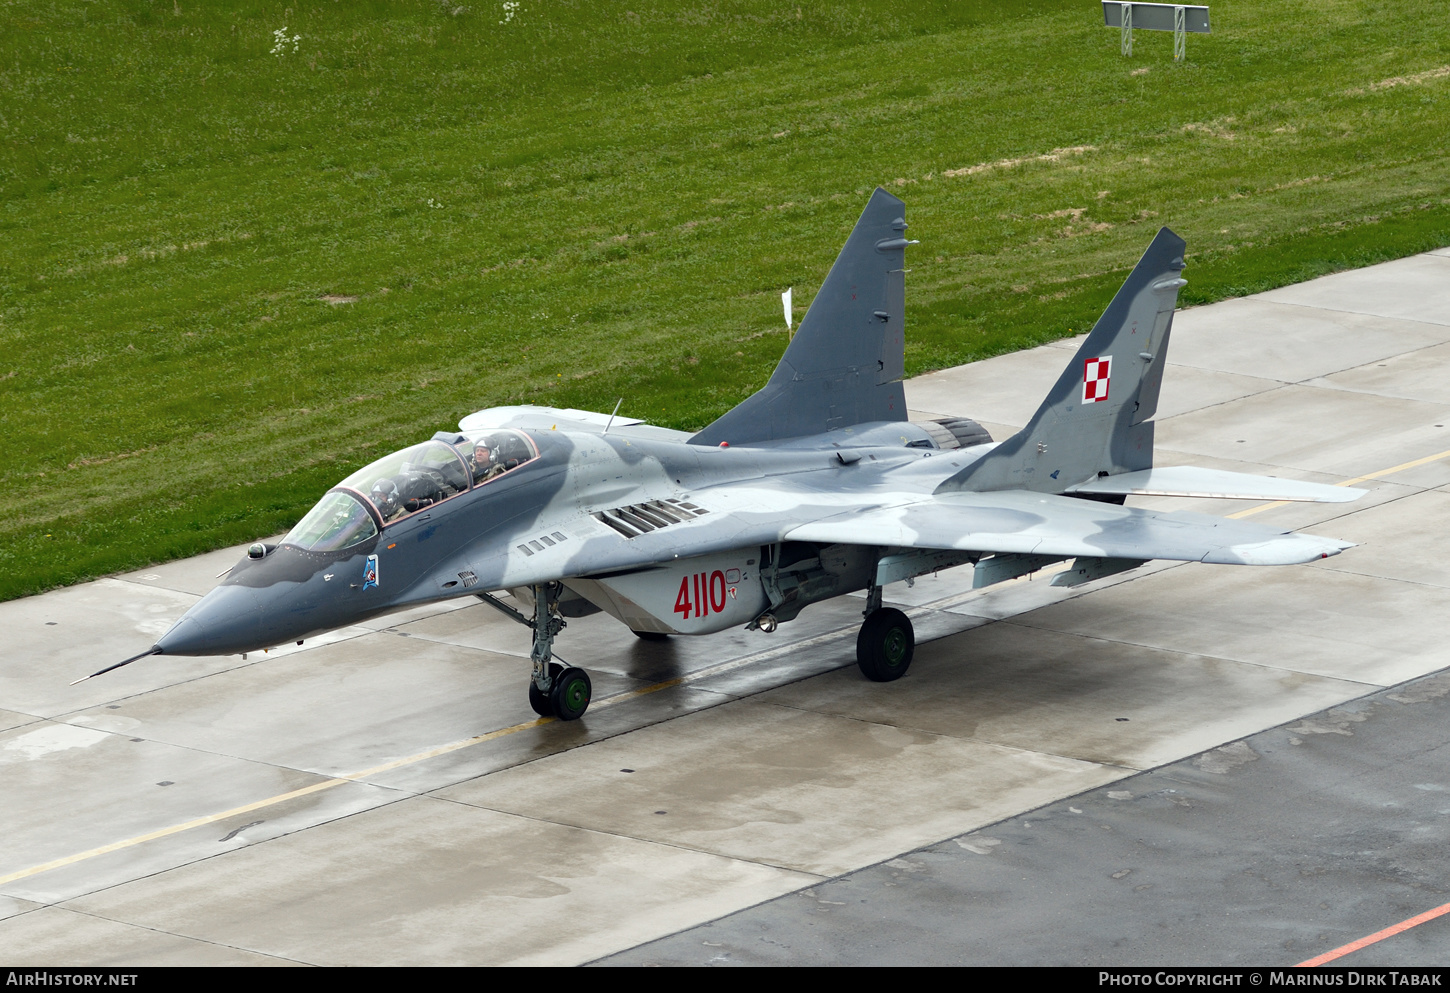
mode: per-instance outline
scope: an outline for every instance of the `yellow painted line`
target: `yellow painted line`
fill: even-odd
[[[0,885],[47,871],[127,848],[268,806],[340,785],[348,780],[333,779],[216,814],[210,815],[96,848],[8,874],[0,877]]]
[[[1373,473],[1357,477],[1335,484],[1341,486],[1347,486],[1388,475],[1450,457],[1450,449],[1440,453],[1415,460]]]
[[[149,842],[349,783],[356,783],[373,776],[557,721],[554,717],[540,718],[457,741],[285,793],[57,859],[0,876],[1,885]],[[596,710],[766,660],[779,655],[844,637],[841,631],[782,645],[703,669],[694,673],[626,691],[592,703],[590,710]]]
[[[1332,485],[1344,487],[1386,476],[1450,457],[1450,449],[1436,454],[1404,463],[1382,470],[1338,482]],[[1230,515],[1228,519],[1240,519],[1267,510],[1287,505],[1291,501],[1275,501],[1259,505]]]
[[[1227,515],[1227,519],[1240,519],[1260,512],[1279,507],[1288,505],[1290,501],[1273,501],[1275,502],[1266,503],[1255,506],[1242,511]]]
[[[282,794],[106,845],[0,876],[0,885],[183,832],[349,783],[356,783],[380,774],[533,728],[556,722],[558,718],[543,717],[450,743]],[[805,649],[849,637],[850,629],[843,629],[774,647],[711,666],[683,676],[622,692],[592,703],[592,711],[704,679]],[[919,616],[932,610],[946,609],[976,597],[982,591],[973,589],[908,609],[908,615]],[[1000,586],[1027,581],[1033,577],[1023,575],[996,585]],[[1038,579],[1062,570],[1048,567]]]
[[[120,841],[0,876],[0,885],[176,834],[311,794],[361,780],[366,777],[411,764],[553,721],[555,717],[539,719],[448,744],[398,760],[369,768],[343,777],[326,780],[312,785]]]

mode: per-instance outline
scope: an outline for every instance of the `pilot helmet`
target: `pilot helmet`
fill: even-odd
[[[385,515],[396,508],[399,498],[399,493],[396,483],[390,478],[384,478],[375,482],[371,488],[371,497],[374,503]]]

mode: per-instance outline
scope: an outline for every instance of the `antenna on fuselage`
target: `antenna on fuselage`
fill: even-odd
[[[606,435],[622,404],[622,397],[617,400],[616,406],[610,416],[610,417],[602,434]]]

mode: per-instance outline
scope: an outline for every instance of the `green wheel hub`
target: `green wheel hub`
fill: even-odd
[[[567,681],[562,689],[561,697],[564,704],[570,711],[584,708],[590,700],[590,688],[585,680],[575,678]]]
[[[584,714],[592,698],[592,684],[585,670],[570,666],[557,675],[551,690],[550,697],[554,707],[555,716],[564,721],[576,720]]]
[[[910,619],[902,612],[894,608],[880,608],[867,616],[858,635],[857,646],[858,665],[866,678],[878,682],[894,681],[904,675],[910,665],[914,652],[914,631]]]
[[[898,627],[892,627],[887,632],[883,642],[883,655],[885,663],[892,668],[898,667],[906,660],[909,649],[909,640],[907,634]]]

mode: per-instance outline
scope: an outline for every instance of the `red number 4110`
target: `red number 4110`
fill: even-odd
[[[713,611],[717,613],[724,611],[726,605],[728,586],[725,574],[720,569],[709,573],[696,573],[682,578],[674,611],[688,621],[692,616],[699,618],[707,616]]]

